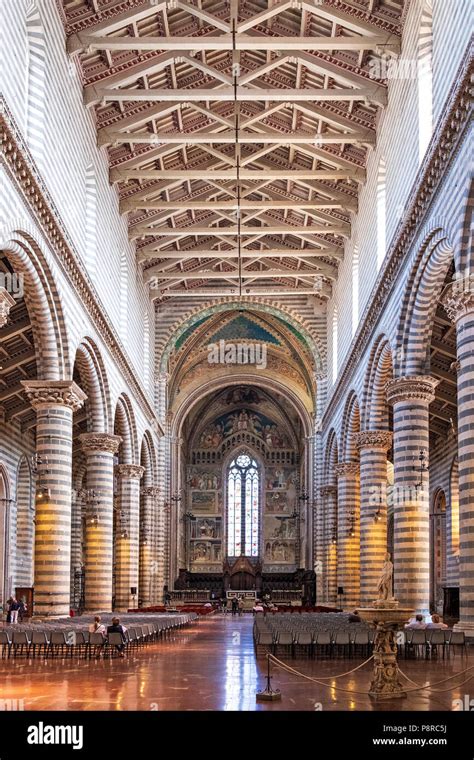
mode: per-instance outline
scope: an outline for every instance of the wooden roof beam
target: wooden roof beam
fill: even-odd
[[[102,103],[113,102],[159,102],[174,101],[197,102],[233,102],[236,98],[237,102],[273,102],[277,101],[286,103],[311,102],[363,101],[385,106],[387,102],[387,89],[379,85],[369,83],[367,86],[358,88],[332,88],[328,89],[318,88],[299,89],[295,88],[279,89],[246,88],[237,87],[235,94],[233,88],[225,87],[210,89],[176,89],[172,88],[136,89],[116,89],[94,85],[85,88],[84,101],[86,106]],[[162,68],[170,64],[170,61],[158,65]]]

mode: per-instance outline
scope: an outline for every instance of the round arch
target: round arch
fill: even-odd
[[[122,439],[119,450],[119,457],[122,464],[138,464],[138,445],[136,424],[132,406],[129,397],[123,392],[118,399],[116,404],[114,418],[114,433],[120,436]]]
[[[385,391],[386,383],[393,378],[393,365],[392,350],[389,340],[385,335],[381,335],[375,342],[370,354],[368,367],[365,380],[361,412],[361,426],[363,430],[386,430],[389,426],[389,409]]]
[[[275,391],[284,395],[292,405],[302,421],[305,436],[311,435],[312,427],[312,418],[296,392],[290,389],[278,380],[266,378],[259,378],[252,374],[242,373],[234,374],[230,377],[216,377],[195,389],[185,398],[181,399],[179,404],[172,414],[170,435],[174,438],[179,438],[185,418],[192,408],[206,396],[213,392],[216,392],[227,386],[245,385],[247,384]]]
[[[429,369],[429,356],[430,336],[437,304],[449,268],[454,256],[454,249],[445,227],[436,220],[422,236],[423,242],[412,264],[407,280],[407,286],[402,304],[400,320],[397,333],[397,345],[399,349],[395,357],[394,376],[425,374]]]
[[[357,447],[353,439],[353,435],[360,432],[360,408],[358,399],[355,391],[351,391],[346,401],[343,417],[341,436],[341,462],[358,461],[359,456]]]
[[[69,353],[62,303],[54,277],[34,233],[26,230],[30,225],[20,224],[9,229],[0,240],[0,248],[14,267],[16,272],[22,275],[24,283],[24,296],[31,322],[36,345],[38,378],[46,380],[59,380],[70,379],[72,370]]]
[[[88,430],[95,432],[109,432],[111,428],[111,420],[112,420],[109,385],[104,363],[98,348],[92,339],[85,337],[81,341],[77,348],[75,356],[75,363],[81,379],[81,384],[87,395],[86,407],[88,420]]]

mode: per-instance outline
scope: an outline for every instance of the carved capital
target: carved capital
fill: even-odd
[[[115,454],[118,450],[122,439],[120,436],[113,435],[106,433],[96,433],[92,432],[81,434],[79,437],[82,449],[85,454],[90,454],[100,452]]]
[[[474,314],[474,275],[469,275],[465,277],[457,279],[448,286],[442,295],[441,302],[450,319],[455,322],[468,314]]]
[[[352,438],[359,451],[362,449],[379,449],[387,451],[391,448],[393,435],[390,431],[363,431],[352,435]]]
[[[430,376],[417,376],[413,375],[395,379],[388,382],[386,387],[387,399],[389,404],[413,400],[423,400],[429,404],[435,399],[435,390],[440,380]]]
[[[145,497],[149,497],[156,498],[160,495],[160,487],[149,486],[147,487],[142,487],[140,490],[140,495]]]
[[[15,299],[11,295],[4,287],[0,287],[0,328],[6,324],[7,320],[10,310],[15,304]]]
[[[145,471],[145,468],[141,466],[132,464],[122,464],[115,467],[115,472],[118,477],[122,479],[135,479],[140,480],[142,476]]]
[[[359,472],[360,467],[358,462],[338,462],[334,467],[334,472],[338,478],[347,477],[355,477]]]
[[[23,386],[28,400],[35,410],[55,406],[66,406],[72,408],[73,412],[79,410],[88,397],[74,381],[58,381],[26,380],[20,382]]]

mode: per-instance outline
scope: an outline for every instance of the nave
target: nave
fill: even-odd
[[[310,711],[321,712],[336,710],[428,711],[453,709],[453,700],[463,700],[465,687],[455,688],[444,693],[416,692],[401,700],[374,703],[366,693],[372,672],[370,664],[348,677],[330,683],[330,689],[273,668],[272,687],[282,691],[282,700],[277,702],[256,702],[256,692],[265,688],[266,656],[261,650],[256,658],[253,640],[253,618],[249,613],[237,618],[226,613],[202,617],[196,625],[178,630],[167,639],[133,651],[126,658],[74,659],[17,658],[13,669],[9,659],[0,659],[0,677],[3,700],[23,700],[23,709],[39,711],[67,710],[120,711]],[[457,654],[445,659],[403,659],[399,664],[408,677],[421,684],[440,681],[470,666],[473,660]],[[325,658],[291,657],[277,650],[277,657],[295,669],[315,678],[324,678],[346,672],[358,666],[365,658]]]

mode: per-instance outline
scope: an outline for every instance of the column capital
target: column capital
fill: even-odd
[[[379,449],[387,451],[391,448],[393,438],[393,434],[389,431],[366,430],[352,435],[352,439],[359,451],[363,449]]]
[[[122,464],[115,467],[115,471],[116,475],[120,478],[127,479],[136,479],[140,480],[143,475],[145,468],[141,466],[132,464]]]
[[[450,319],[455,322],[468,314],[474,314],[474,275],[471,274],[465,277],[457,279],[448,285],[441,297],[441,302]]]
[[[335,495],[337,492],[337,486],[335,485],[329,485],[329,484],[323,486],[319,488],[319,492],[320,496],[324,498],[324,497],[332,495]]]
[[[91,432],[79,435],[82,450],[86,455],[97,452],[102,452],[114,454],[118,451],[122,438],[118,436],[106,433],[99,433]]]
[[[4,287],[0,287],[0,327],[2,327],[6,324],[8,316],[12,307],[16,304],[15,299],[11,295]]]
[[[387,399],[390,404],[412,400],[422,400],[431,403],[435,397],[435,390],[440,381],[439,379],[426,375],[414,375],[394,379],[388,382],[386,388]]]
[[[313,376],[314,378],[317,383],[321,383],[327,380],[327,373],[326,371],[321,369],[322,370],[317,370],[313,372]]]
[[[170,378],[170,373],[166,372],[158,372],[155,377],[156,381],[164,383],[164,382],[168,382]]]
[[[26,380],[21,382],[28,400],[34,409],[46,408],[52,406],[66,406],[72,408],[73,412],[79,410],[87,398],[87,396],[75,382],[62,380],[56,381],[32,380]]]
[[[146,487],[142,487],[140,490],[140,495],[145,496],[150,496],[155,498],[159,496],[161,492],[160,488],[158,487],[152,486],[148,486]]]
[[[337,477],[351,477],[356,476],[359,472],[360,466],[358,462],[341,462],[337,463],[334,467],[334,471]]]

